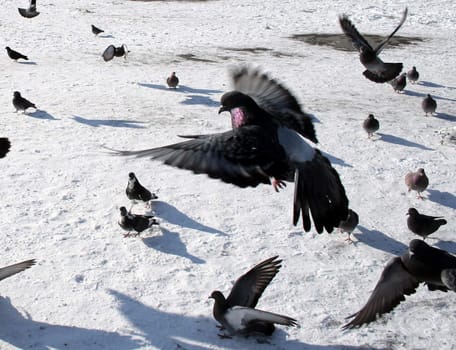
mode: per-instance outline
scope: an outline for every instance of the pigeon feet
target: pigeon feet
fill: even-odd
[[[278,190],[285,188],[287,186],[285,182],[274,178],[272,180],[272,185],[275,191],[278,192],[280,191]]]
[[[130,237],[135,237],[139,236],[139,233],[125,233],[127,234],[123,234],[124,239],[125,238]]]

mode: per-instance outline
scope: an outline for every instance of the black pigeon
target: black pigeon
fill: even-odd
[[[401,73],[397,78],[393,79],[390,83],[392,86],[395,92],[399,93],[403,91],[406,86],[406,73]]]
[[[179,81],[178,77],[177,77],[175,72],[172,72],[170,76],[168,77],[166,81],[169,88],[177,88]]]
[[[21,59],[28,60],[28,57],[14,50],[7,46],[6,49],[8,55],[12,60],[16,60]]]
[[[271,335],[275,328],[274,324],[279,324],[289,326],[298,326],[297,321],[290,317],[255,309],[259,299],[266,288],[280,269],[282,260],[278,260],[278,256],[276,256],[265,260],[254,267],[245,274],[238,278],[227,298],[219,291],[213,291],[210,297],[214,299],[213,316],[230,335],[249,335],[254,334]]]
[[[407,77],[409,81],[413,84],[415,84],[419,79],[419,72],[417,71],[415,66],[413,66],[407,73]]]
[[[359,217],[357,213],[351,209],[349,209],[348,215],[346,219],[345,220],[340,222],[338,226],[339,230],[343,233],[347,233],[348,235],[347,241],[352,242],[351,238],[351,234],[357,226],[359,223]]]
[[[104,32],[105,31],[101,29],[92,24],[91,26],[91,30],[94,35],[97,35]]]
[[[136,234],[132,234],[130,233],[124,234],[124,237],[138,236],[140,233],[154,225],[159,225],[158,221],[152,216],[146,215],[140,215],[131,213],[127,211],[125,207],[120,207],[120,218],[118,222],[122,229],[129,231],[136,231]]]
[[[2,137],[0,137],[0,158],[4,158],[9,151],[11,146],[11,144],[8,138]]]
[[[126,190],[126,194],[129,199],[134,203],[137,201],[141,201],[147,204],[148,202],[159,197],[155,193],[151,193],[149,190],[142,186],[138,180],[133,172],[129,173],[129,178]]]
[[[20,109],[21,110],[24,112],[29,108],[37,108],[34,104],[21,96],[20,92],[16,91],[14,92],[14,96],[12,101],[17,113]]]
[[[439,290],[445,292],[449,290],[456,291],[456,257],[443,250],[429,246],[422,240],[415,239],[410,242],[408,251],[401,256],[393,258],[388,262],[383,271],[378,282],[366,304],[362,309],[347,318],[355,317],[342,328],[346,329],[358,327],[376,320],[378,316],[390,312],[401,302],[405,300],[405,296],[415,293],[420,283],[426,283],[429,291]]]
[[[443,225],[447,224],[447,221],[441,217],[430,216],[421,214],[414,208],[409,208],[408,212],[407,225],[410,231],[426,239],[428,235],[429,235],[435,232]]]
[[[293,224],[296,225],[302,213],[304,231],[309,231],[311,227],[310,213],[317,232],[321,233],[325,228],[329,233],[348,215],[348,200],[338,174],[321,152],[310,145],[304,138],[317,142],[311,117],[303,112],[297,101],[286,88],[265,74],[249,67],[243,67],[231,73],[235,90],[222,95],[220,112],[227,111],[231,112],[232,129],[223,133],[187,136],[190,140],[161,147],[137,151],[114,151],[120,155],[126,156],[147,157],[163,161],[167,165],[190,170],[197,174],[205,173],[212,178],[217,178],[240,187],[255,187],[261,183],[270,184],[271,180],[276,190],[284,185],[284,181],[295,182],[293,213]]]
[[[426,94],[428,95],[422,100],[422,108],[425,113],[426,117],[429,114],[433,115],[431,114],[435,113],[437,107],[437,103],[435,99],[434,100],[430,94]]]
[[[103,58],[105,62],[112,60],[115,57],[120,57],[124,56],[125,60],[127,58],[127,54],[130,52],[127,48],[125,44],[124,44],[119,47],[115,47],[114,45],[109,45],[105,50],[102,55]]]
[[[36,262],[34,259],[30,259],[32,260],[27,260],[22,262],[11,265],[1,268],[0,269],[0,280],[2,280],[18,273],[33,266]]]
[[[422,199],[421,193],[426,190],[429,184],[429,180],[423,168],[418,168],[416,172],[410,172],[405,175],[405,183],[408,188],[408,192],[409,192],[413,190],[417,192],[418,192],[418,198]]]
[[[369,140],[373,135],[373,133],[379,130],[379,126],[380,126],[378,119],[375,118],[373,114],[369,114],[367,118],[363,121],[363,127],[366,132],[367,132]]]
[[[345,14],[339,17],[340,25],[343,31],[351,40],[354,46],[360,53],[360,60],[366,69],[362,74],[368,79],[377,83],[383,83],[392,80],[402,71],[403,65],[402,63],[384,63],[378,56],[389,41],[403,24],[407,16],[408,9],[406,8],[404,11],[402,18],[399,24],[393,32],[374,49],[362,35],[357,30]]]
[[[28,8],[27,9],[23,8],[18,8],[18,10],[21,15],[22,16],[26,18],[31,18],[35,17],[39,15],[39,12],[36,11],[36,0],[30,0],[30,3]]]

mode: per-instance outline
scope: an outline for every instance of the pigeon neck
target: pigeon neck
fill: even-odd
[[[245,109],[246,108],[240,107],[235,107],[230,110],[232,126],[233,130],[234,129],[238,128],[246,124],[247,120],[250,119],[248,114]]]

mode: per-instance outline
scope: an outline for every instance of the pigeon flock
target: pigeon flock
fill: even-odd
[[[158,200],[158,195],[149,189],[152,169],[163,165],[182,170],[189,177],[202,174],[223,184],[227,191],[234,187],[244,191],[264,185],[271,186],[271,195],[279,196],[291,182],[293,186],[293,199],[288,198],[291,210],[291,223],[302,237],[291,237],[283,239],[318,239],[320,234],[336,231],[348,234],[343,247],[361,249],[363,240],[358,240],[357,229],[364,219],[350,201],[350,193],[336,167],[341,161],[319,149],[325,140],[316,133],[317,118],[306,111],[289,86],[254,64],[239,62],[228,68],[229,88],[222,91],[214,117],[229,118],[232,127],[227,130],[207,131],[203,133],[190,131],[177,135],[182,141],[149,147],[143,138],[144,149],[135,150],[126,145],[119,147],[101,147],[100,152],[113,161],[124,158],[130,165],[145,158],[151,160],[149,169],[142,168],[141,173],[127,169],[126,187],[120,189],[131,206],[118,206],[116,227],[126,232],[122,236],[147,241],[143,232],[150,230],[149,238],[162,230]],[[456,292],[456,256],[445,250],[432,245],[438,234],[454,218],[428,215],[420,213],[418,206],[428,200],[425,193],[433,185],[424,170],[426,164],[398,179],[404,188],[406,198],[414,198],[418,209],[410,207],[404,217],[403,225],[420,238],[409,240],[402,251],[388,261],[364,306],[344,320],[337,320],[339,331],[348,331],[374,322],[391,312],[418,290],[419,284],[424,284],[429,292]],[[223,285],[210,293],[213,317],[218,323],[219,339],[242,339],[253,335],[259,344],[270,344],[268,340],[258,340],[271,337],[278,326],[282,326],[282,332],[306,326],[300,319],[300,315],[285,315],[279,310],[265,306],[257,307],[259,301],[282,267],[286,268],[287,257],[265,252],[271,258],[261,259],[244,249],[242,258],[256,265],[236,279],[228,294]],[[359,54],[359,60],[366,70],[362,73],[374,90],[382,84],[390,84],[399,97],[403,95],[408,83],[419,84],[422,77],[415,66],[404,72],[404,64],[384,62],[379,56],[387,45],[407,20],[409,10],[405,7],[398,25],[385,39],[375,46],[359,33],[347,14],[340,14],[338,21],[341,31],[351,42]],[[374,144],[385,136],[379,133],[380,121],[370,112],[359,128],[367,133],[368,143]],[[18,91],[12,91],[12,104],[16,113],[20,111],[27,117],[27,110],[43,106],[34,96],[23,93],[38,104],[31,102]],[[13,134],[0,137],[0,163],[15,162]],[[161,83],[170,96],[183,92],[184,74],[179,71],[180,80],[174,71]],[[130,52],[125,44],[117,47],[111,44],[97,58],[106,62],[122,56],[125,63]],[[36,265],[36,260],[32,259],[0,268],[0,281]],[[437,103],[430,93],[420,102],[426,117],[436,115]],[[19,14],[28,21],[41,14],[37,10],[36,0],[30,0],[29,8],[18,8]],[[29,61],[28,57],[6,45],[6,53],[12,65],[21,65],[19,60]],[[87,29],[93,40],[103,40],[105,31],[92,24]],[[249,195],[258,195],[256,204],[259,208],[268,201],[256,189]],[[283,299],[300,296],[290,282],[290,295],[281,295]],[[368,295],[370,284],[357,286]],[[274,230],[274,222],[264,224],[265,230]],[[167,126],[156,124],[153,133]],[[310,238],[303,233],[314,232],[318,234]],[[197,203],[205,207],[210,211],[210,203]],[[442,298],[455,298],[449,293]],[[40,18],[46,15],[43,8]],[[210,271],[218,274],[219,268]],[[393,317],[401,317],[399,311]],[[176,343],[178,348],[187,349]]]

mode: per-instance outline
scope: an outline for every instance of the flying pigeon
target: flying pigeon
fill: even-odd
[[[18,10],[22,17],[31,18],[35,17],[39,15],[39,12],[36,11],[36,0],[30,0],[30,3],[28,8],[27,9],[23,8],[18,8]]]
[[[126,231],[136,231],[136,235],[131,233],[124,234],[124,237],[138,236],[140,233],[154,225],[159,225],[158,221],[152,216],[135,214],[128,212],[125,207],[120,207],[120,218],[118,222],[122,229]]]
[[[0,137],[0,158],[4,158],[9,151],[11,146],[11,144],[8,138],[2,137]]]
[[[367,118],[363,121],[363,127],[366,132],[367,132],[369,140],[373,135],[373,133],[379,130],[379,123],[378,119],[375,118],[373,114],[369,114]]]
[[[127,54],[130,52],[127,48],[125,44],[123,44],[123,45],[119,47],[115,47],[114,45],[109,45],[105,50],[102,55],[103,58],[105,62],[112,60],[115,57],[120,57],[124,56],[124,60],[125,59],[127,58]]]
[[[31,107],[36,109],[37,107],[31,102],[21,96],[20,92],[16,91],[15,90],[14,95],[12,102],[16,110],[16,114],[19,110],[22,110],[24,114],[26,110]]]
[[[190,140],[161,147],[137,151],[121,151],[113,150],[116,154],[125,156],[148,157],[162,161],[168,165],[193,171],[197,174],[205,173],[209,176],[240,187],[255,187],[261,183],[272,184],[277,191],[288,181],[295,183],[293,214],[293,224],[296,225],[301,214],[303,221],[303,229],[308,232],[311,228],[311,214],[317,232],[330,232],[348,215],[348,200],[338,174],[326,157],[305,140],[317,141],[311,117],[303,112],[295,97],[284,87],[267,75],[249,67],[242,67],[231,72],[235,90],[224,94],[221,99],[221,106],[219,113],[229,111],[231,115],[232,129],[221,133],[201,135],[182,136]]]
[[[456,291],[456,257],[443,250],[428,245],[422,240],[414,239],[409,244],[409,249],[402,256],[393,258],[389,260],[382,273],[379,280],[366,304],[358,312],[346,318],[354,318],[342,327],[345,329],[354,328],[371,322],[376,320],[378,316],[390,312],[401,302],[405,300],[405,296],[414,294],[420,283],[426,283],[429,291],[439,290],[445,292],[449,290]]]
[[[351,238],[351,234],[359,223],[359,217],[357,213],[351,209],[349,209],[348,215],[346,219],[345,220],[340,222],[338,226],[340,232],[345,233],[345,231],[348,235],[347,241],[352,242]]]
[[[0,269],[0,280],[2,280],[18,273],[33,266],[36,262],[34,259],[30,259],[32,260],[27,260],[22,262],[11,265],[1,268]]]
[[[101,29],[92,24],[91,26],[91,30],[93,34],[97,36],[99,34],[105,31]]]
[[[214,318],[221,324],[221,329],[225,330],[231,335],[243,335],[247,336],[252,334],[271,335],[275,329],[274,323],[289,326],[297,326],[298,324],[296,320],[290,317],[256,309],[255,308],[262,294],[266,288],[280,269],[282,260],[278,260],[278,256],[276,256],[265,260],[254,267],[236,280],[228,297],[226,299],[220,291],[213,291],[209,298],[214,299],[213,314]],[[228,336],[220,335],[223,338]]]
[[[142,186],[138,180],[133,172],[130,172],[127,186],[126,190],[126,194],[128,198],[132,201],[132,205],[136,203],[136,201],[141,201],[147,204],[152,200],[159,198],[155,193],[151,193],[149,190]]]
[[[351,22],[346,15],[341,15],[339,18],[340,25],[345,35],[350,38],[354,46],[360,53],[360,60],[366,69],[363,74],[366,78],[377,83],[383,83],[394,79],[402,71],[403,65],[402,63],[384,63],[378,56],[386,45],[403,24],[407,16],[408,9],[406,8],[404,11],[402,18],[399,24],[393,32],[374,49],[362,35],[358,32],[356,28]]]
[[[413,66],[407,73],[407,77],[412,84],[415,84],[419,79],[419,72],[417,71],[415,66]]]
[[[28,57],[14,50],[7,46],[6,49],[8,55],[11,59],[16,61],[19,59],[29,60],[28,59]]]
[[[406,73],[402,73],[396,78],[391,81],[390,82],[395,92],[399,93],[403,91],[406,86]]]
[[[426,117],[429,114],[433,115],[431,114],[435,113],[437,107],[437,103],[435,99],[434,100],[430,94],[426,94],[428,95],[422,100],[422,108],[425,113]]]
[[[172,72],[170,76],[168,77],[166,81],[169,88],[177,88],[178,83],[179,85],[179,80],[175,73],[176,72]]]
[[[419,168],[416,172],[410,172],[405,175],[405,184],[406,184],[408,188],[408,193],[412,190],[417,191],[418,193],[418,198],[422,199],[421,192],[423,192],[427,187],[429,183],[428,177],[427,176],[423,168]]]
[[[410,231],[426,239],[428,235],[429,235],[435,232],[443,225],[447,224],[447,221],[441,217],[430,216],[421,214],[414,208],[409,208],[408,212],[407,225]]]

